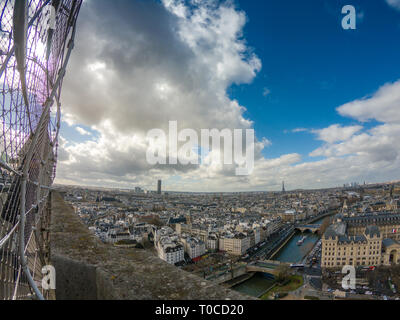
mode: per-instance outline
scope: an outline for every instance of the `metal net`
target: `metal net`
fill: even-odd
[[[57,156],[58,138],[60,126],[60,96],[64,74],[73,45],[77,17],[83,0],[0,0],[0,94],[1,114],[0,149],[0,299],[25,299],[31,297],[42,298],[49,294],[42,286],[42,267],[48,263],[48,229],[50,213],[49,201],[50,189],[55,177]]]

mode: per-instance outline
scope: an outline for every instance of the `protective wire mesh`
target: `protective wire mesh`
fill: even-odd
[[[49,189],[55,177],[60,115],[60,97],[62,82],[69,56],[75,31],[76,21],[82,0],[0,0],[0,96],[1,112],[0,153],[0,299],[25,299],[34,295],[35,284],[45,297],[47,293],[41,288],[42,274],[42,266],[48,263],[48,227],[50,214],[49,201]],[[20,253],[23,245],[28,269],[24,272],[24,261]],[[34,285],[29,280],[30,275],[33,279]],[[25,219],[20,219],[25,212]]]

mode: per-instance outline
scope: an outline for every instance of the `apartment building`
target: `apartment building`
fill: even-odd
[[[322,257],[321,266],[324,268],[335,268],[347,265],[358,266],[377,266],[382,264],[382,236],[376,226],[369,226],[365,228],[363,234],[352,236],[346,234],[346,225],[342,223],[333,227],[328,229],[323,238],[322,243]]]
[[[206,242],[209,234],[209,232],[208,228],[199,225],[191,224],[177,224],[176,227],[176,233],[180,235],[186,233],[191,235],[199,239],[204,242]]]
[[[183,245],[177,242],[171,241],[168,239],[163,239],[157,244],[156,248],[158,253],[159,258],[167,262],[168,263],[173,265],[182,261],[184,261],[184,249]]]
[[[224,251],[232,255],[240,256],[244,254],[250,247],[250,238],[246,236],[246,235],[242,233],[237,233],[239,234],[223,234],[219,240],[219,249],[220,251]]]
[[[184,249],[183,245],[179,242],[179,238],[171,228],[167,227],[164,227],[155,231],[155,239],[154,244],[158,254],[158,257],[163,260],[170,264],[175,264],[184,261]]]
[[[182,242],[184,247],[184,251],[188,254],[191,259],[193,260],[200,257],[204,255],[206,251],[206,246],[204,242],[195,238],[191,237],[183,237],[182,236],[181,241]]]
[[[337,268],[345,265],[362,266],[378,266],[383,265],[388,266],[396,264],[400,264],[400,244],[399,240],[400,230],[400,215],[389,213],[380,213],[378,214],[371,214],[362,216],[346,217],[339,215],[336,219],[335,223],[328,228],[322,239],[322,255],[321,266],[324,268]]]
[[[206,249],[210,251],[218,251],[219,249],[219,240],[216,234],[209,234],[209,235],[206,242]]]

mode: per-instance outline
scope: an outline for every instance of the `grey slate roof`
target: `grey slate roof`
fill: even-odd
[[[325,235],[325,239],[334,238],[338,237],[345,236],[347,227],[345,223],[338,223],[331,225],[326,231],[324,237]]]
[[[384,239],[382,243],[385,248],[386,248],[392,245],[397,244],[398,244],[397,242],[392,239],[388,238],[387,238],[385,239]]]
[[[378,227],[376,226],[367,226],[365,232],[365,234],[371,236],[369,237],[373,237],[375,236],[380,237],[380,232]]]
[[[357,235],[359,236],[343,236],[339,237],[339,243],[346,243],[359,242],[366,243],[367,241],[366,237],[362,235]]]

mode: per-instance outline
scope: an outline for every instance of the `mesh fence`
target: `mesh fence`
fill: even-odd
[[[24,299],[48,294],[42,287],[42,267],[48,263],[48,228],[50,216],[49,200],[50,188],[55,176],[59,129],[60,125],[60,97],[62,81],[72,48],[77,16],[83,0],[0,0],[0,96],[1,112],[0,151],[0,299]]]

